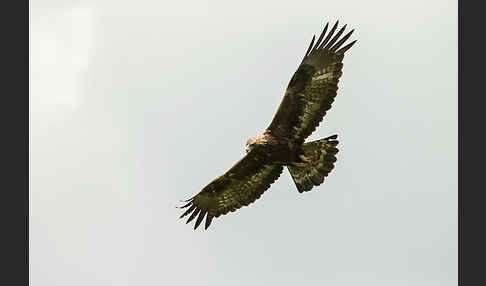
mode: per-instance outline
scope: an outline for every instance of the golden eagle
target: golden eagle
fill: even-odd
[[[312,133],[322,120],[326,112],[330,109],[336,95],[338,81],[342,74],[342,62],[345,52],[352,47],[355,41],[341,47],[354,31],[352,30],[340,39],[346,27],[346,24],[334,35],[338,25],[338,20],[327,34],[329,23],[326,24],[322,33],[316,42],[314,35],[302,61],[290,81],[286,90],[282,101],[269,127],[264,131],[262,135],[250,138],[246,143],[246,155],[224,174],[216,178],[191,199],[184,201],[188,203],[179,208],[188,208],[179,218],[190,214],[186,224],[197,217],[194,229],[196,229],[205,217],[205,230],[209,227],[213,219],[248,205],[260,197],[281,174],[285,165],[287,167],[299,192],[305,192],[323,183],[324,179],[332,170],[336,161],[337,145],[337,135],[306,143],[303,142]]]

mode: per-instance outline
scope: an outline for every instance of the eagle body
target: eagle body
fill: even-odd
[[[205,218],[205,230],[209,227],[213,219],[248,205],[258,199],[282,173],[283,169],[287,168],[299,192],[306,192],[321,184],[335,166],[337,150],[337,135],[305,143],[306,138],[314,132],[331,106],[337,94],[337,85],[342,74],[344,53],[354,45],[355,41],[341,47],[354,31],[349,32],[340,39],[347,25],[335,33],[338,25],[337,21],[327,34],[328,22],[316,42],[314,35],[302,61],[290,80],[281,103],[270,124],[261,135],[249,138],[246,143],[246,155],[226,172],[209,183],[197,194],[186,202],[181,208],[187,208],[180,218],[190,215],[186,223],[196,219],[195,230]]]

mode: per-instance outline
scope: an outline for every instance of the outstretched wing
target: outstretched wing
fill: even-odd
[[[336,95],[338,81],[342,73],[342,62],[345,52],[357,41],[354,41],[341,48],[342,44],[349,38],[354,30],[351,31],[339,40],[345,29],[346,25],[339,30],[334,37],[333,35],[336,30],[338,25],[338,20],[324,39],[329,23],[327,23],[317,42],[314,45],[315,35],[313,37],[309,47],[299,67],[290,81],[282,101],[270,125],[267,130],[270,134],[296,142],[301,143],[312,133],[322,120],[327,110],[329,110]]]
[[[197,215],[197,219],[194,228],[195,230],[206,216],[205,229],[207,229],[211,223],[212,219],[236,210],[253,202],[261,196],[280,175],[283,169],[283,166],[269,163],[268,157],[258,149],[254,149],[241,159],[228,171],[208,184],[202,191],[188,201],[188,203],[180,208],[189,208],[182,214],[180,218],[185,216],[191,214],[186,223],[190,223]]]

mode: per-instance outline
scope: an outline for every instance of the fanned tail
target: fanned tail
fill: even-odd
[[[339,152],[336,146],[338,145],[337,134],[323,139],[306,143],[301,146],[304,152],[302,160],[306,162],[298,165],[291,165],[287,166],[290,173],[297,188],[300,193],[310,191],[314,186],[318,186],[323,183],[324,179],[331,171],[334,167],[334,163],[337,159],[335,155]]]

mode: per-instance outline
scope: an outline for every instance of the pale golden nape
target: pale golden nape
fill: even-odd
[[[253,136],[255,137],[250,137],[246,142],[245,149],[246,153],[250,152],[254,147],[257,140],[257,136]]]

